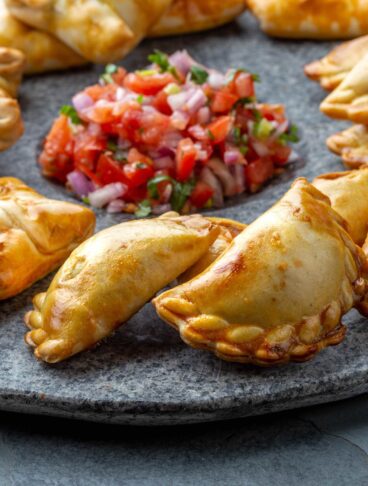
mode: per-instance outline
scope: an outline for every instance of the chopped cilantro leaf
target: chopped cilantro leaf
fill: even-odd
[[[260,122],[262,118],[262,115],[260,111],[256,109],[253,109],[252,111],[255,122]]]
[[[138,205],[138,209],[136,210],[135,215],[136,216],[140,218],[143,218],[151,214],[152,209],[151,206],[150,201],[146,199],[146,200],[141,201]]]
[[[194,65],[191,68],[191,80],[195,83],[200,85],[204,84],[207,80],[209,76],[208,72],[198,66]]]
[[[298,128],[296,125],[292,124],[287,132],[279,136],[279,141],[285,144],[288,143],[296,143],[300,141],[298,134]]]
[[[117,66],[113,64],[107,64],[105,68],[105,70],[103,74],[101,75],[100,80],[102,82],[105,84],[113,83],[113,81],[112,74],[116,73],[118,70],[118,66]]]
[[[105,73],[108,74],[113,74],[117,72],[119,67],[114,64],[107,64],[105,68]]]
[[[252,75],[251,73],[252,80],[255,82],[261,82],[261,78],[259,74],[255,73],[253,73]]]
[[[144,95],[140,94],[137,98],[137,101],[140,105],[141,104],[144,102]]]
[[[84,203],[89,205],[90,203],[90,201],[88,197],[86,196],[82,196],[81,199],[83,203],[84,201]]]
[[[233,129],[233,135],[234,139],[237,144],[241,142],[241,131],[240,127],[235,126]]]
[[[165,53],[157,49],[153,53],[148,56],[148,61],[152,63],[157,65],[160,68],[161,72],[167,72],[169,69],[170,65],[168,57]]]
[[[170,202],[173,210],[179,212],[181,211],[185,204],[188,198],[191,194],[194,188],[195,184],[194,180],[182,183],[175,181],[173,188],[173,191]]]
[[[147,184],[148,193],[150,197],[154,199],[158,199],[159,197],[158,188],[158,184],[164,181],[172,181],[171,177],[167,175],[162,174],[155,177],[149,180]]]
[[[211,130],[208,130],[207,132],[209,137],[211,141],[214,141],[215,139],[215,137]]]
[[[247,146],[243,145],[239,147],[239,150],[242,155],[246,155],[247,151],[248,153],[249,148]]]
[[[60,112],[62,114],[68,117],[74,125],[82,124],[82,120],[79,117],[77,112],[73,106],[69,105],[65,105],[61,107]]]

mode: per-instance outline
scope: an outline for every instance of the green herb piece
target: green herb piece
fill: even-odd
[[[295,143],[299,142],[300,139],[298,133],[298,127],[294,124],[292,124],[287,132],[281,135],[280,136],[278,140],[284,144],[291,143]]]
[[[172,180],[170,176],[162,174],[155,177],[149,180],[147,184],[148,193],[150,197],[154,199],[158,199],[159,197],[158,188],[158,184],[164,181],[168,181],[172,182]]]
[[[141,126],[138,130],[139,134],[142,135],[145,131],[146,130],[142,127]]]
[[[266,118],[262,118],[260,121],[255,123],[253,131],[254,136],[255,136],[260,139],[267,139],[271,134],[274,131],[274,127]]]
[[[137,101],[140,105],[141,104],[144,102],[144,95],[140,94],[137,98]]]
[[[152,210],[150,202],[147,198],[146,200],[141,201],[138,205],[138,209],[136,210],[135,215],[136,217],[143,218],[151,214]]]
[[[100,80],[102,82],[105,84],[113,83],[114,82],[112,76],[112,74],[116,73],[118,70],[118,66],[117,66],[113,64],[107,64],[105,68],[105,70],[103,74],[101,75]]]
[[[239,144],[241,141],[241,131],[240,127],[235,126],[233,129],[233,137],[236,144]]]
[[[86,196],[82,196],[81,198],[82,202],[84,202],[86,204],[90,205],[90,201],[88,197]]]
[[[187,182],[182,183],[175,181],[171,198],[170,202],[173,210],[179,212],[181,211],[185,204],[188,198],[191,194],[193,190],[196,182],[192,180]]]
[[[256,73],[252,73],[251,76],[253,81],[256,82],[261,82],[261,78],[260,75]]]
[[[260,111],[256,109],[253,109],[252,112],[254,119],[254,120],[256,123],[261,121],[262,117],[262,115]]]
[[[170,66],[169,60],[167,54],[157,49],[153,53],[148,56],[148,61],[152,63],[157,65],[160,68],[161,72],[166,72],[169,70]]]
[[[79,117],[77,112],[73,106],[69,105],[63,105],[60,110],[60,114],[62,114],[68,117],[73,124],[76,125],[82,124],[82,120]]]
[[[239,150],[240,152],[243,156],[247,154],[245,153],[247,153],[249,149],[246,145],[243,145],[239,147]]]
[[[164,88],[164,92],[168,95],[173,95],[177,94],[181,92],[181,88],[175,83],[171,83]]]
[[[207,80],[209,76],[208,72],[201,68],[201,67],[195,65],[193,66],[192,66],[190,71],[191,75],[191,80],[195,83],[200,85],[204,84]]]
[[[112,140],[109,140],[107,143],[107,149],[113,152],[116,152],[118,150],[118,146],[117,143]]]
[[[215,141],[215,137],[212,131],[210,130],[208,130],[207,133],[211,141]]]

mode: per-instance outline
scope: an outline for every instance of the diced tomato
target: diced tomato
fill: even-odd
[[[211,104],[212,111],[215,113],[226,113],[230,111],[237,100],[238,102],[239,96],[229,93],[225,91],[219,91],[215,93],[215,94]]]
[[[170,83],[175,82],[175,79],[173,75],[169,73],[157,73],[149,75],[142,75],[136,72],[137,73],[130,73],[125,77],[124,82],[124,87],[133,91],[137,93],[149,96],[155,95]]]
[[[98,178],[104,186],[105,185],[114,182],[121,182],[125,184],[127,183],[127,179],[123,171],[123,164],[119,163],[118,161],[114,160],[112,156],[104,153],[99,156],[97,165],[96,174]]]
[[[147,165],[152,166],[153,164],[152,160],[150,157],[146,156],[140,152],[135,148],[131,148],[133,149],[130,149],[127,158],[128,162],[131,164],[138,162],[141,162]]]
[[[197,150],[193,142],[190,138],[186,138],[179,142],[176,154],[176,176],[179,181],[183,181],[187,180],[190,176],[193,170],[195,163],[197,155]]]
[[[220,143],[225,140],[231,128],[231,116],[223,116],[220,117],[209,125],[207,127],[209,138],[212,144],[216,144]]]
[[[287,120],[286,119],[285,108],[283,105],[279,104],[272,105],[270,104],[257,104],[257,108],[260,112],[262,116],[263,117],[270,121],[275,121],[281,124],[282,123]]]
[[[153,106],[160,112],[166,115],[170,115],[172,114],[172,110],[167,100],[168,96],[165,92],[166,91],[160,91],[156,96],[153,102]]]
[[[92,170],[94,170],[100,153],[106,149],[107,142],[105,138],[95,136],[90,134],[85,130],[80,132],[75,136],[74,157],[74,161],[76,166],[82,165],[86,166]]]
[[[128,180],[129,187],[137,187],[145,183],[154,176],[154,171],[153,167],[142,162],[134,162],[132,163],[128,163],[123,166],[123,170],[124,174]]]
[[[255,95],[254,81],[253,80],[251,74],[242,72],[238,72],[234,80],[236,94],[241,98],[254,97]]]
[[[274,172],[274,167],[272,161],[270,157],[264,157],[257,159],[245,166],[245,171],[246,181],[249,188],[251,192],[255,192],[269,179],[273,176]]]
[[[62,115],[56,119],[51,130],[46,138],[44,148],[39,158],[39,162],[42,168],[44,175],[55,178],[61,182],[65,182],[67,174],[73,170],[73,162],[72,158],[74,145],[73,134],[67,117]]]
[[[198,181],[195,186],[193,192],[191,193],[190,200],[195,207],[199,209],[200,209],[205,206],[205,205],[213,195],[214,191],[210,186],[205,183],[201,181]]]
[[[279,144],[275,144],[274,148],[272,150],[272,159],[275,164],[280,165],[285,165],[288,161],[292,150],[290,146]]]
[[[84,93],[91,97],[95,102],[101,99],[105,99],[106,100],[111,101],[115,100],[117,88],[115,84],[110,83],[106,85],[102,85],[98,84],[88,87],[84,91]]]
[[[117,116],[113,114],[114,105],[110,102],[109,104],[108,102],[104,103],[103,101],[98,103],[91,108],[84,114],[84,118],[91,122],[99,124],[103,124],[112,123],[117,120]]]
[[[127,72],[124,68],[120,67],[119,67],[117,71],[118,72],[113,73],[112,76],[113,81],[118,85],[123,86],[123,83]]]

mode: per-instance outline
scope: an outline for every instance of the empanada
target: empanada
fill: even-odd
[[[161,17],[150,32],[150,36],[160,36],[192,32],[212,28],[226,23],[234,19],[246,9],[246,0],[174,0],[171,7],[165,15]]]
[[[347,75],[354,67],[368,52],[368,35],[366,35],[344,43],[336,47],[323,58],[306,65],[304,70],[306,75],[311,79],[320,83],[321,87],[329,91],[334,89],[344,80]]]
[[[16,96],[18,87],[22,77],[25,61],[24,54],[17,50],[8,48],[0,47],[0,151],[6,150],[18,140],[23,133],[23,125],[20,108],[18,102],[12,97]]]
[[[333,152],[341,156],[346,167],[354,169],[358,169],[360,167],[368,164],[368,130],[366,125],[355,125],[343,131],[330,136],[327,140],[327,147]]]
[[[0,299],[5,299],[17,294],[59,266],[79,244],[93,233],[95,222],[95,217],[92,211],[81,206],[61,201],[50,200],[36,192],[17,178],[0,178]]]
[[[93,62],[111,62],[119,59],[129,52],[142,38],[165,11],[170,4],[171,0],[19,0],[6,0],[6,4],[11,14],[28,25],[50,33],[54,35],[86,59]]]
[[[325,39],[342,39],[360,36],[368,33],[368,2],[359,0],[248,0],[249,7],[261,23],[261,27],[267,34],[278,37],[292,38]]]
[[[250,225],[233,241],[228,250],[205,271],[192,280],[163,293],[153,301],[159,316],[178,329],[184,341],[192,346],[214,351],[219,357],[227,360],[264,365],[307,360],[324,347],[342,342],[346,330],[341,323],[341,316],[361,300],[368,286],[363,270],[365,258],[361,249],[356,246],[344,228],[344,221],[331,207],[327,198],[304,179],[298,179],[282,199]]]
[[[26,317],[26,323],[32,330],[26,334],[26,342],[35,348],[35,356],[47,362],[58,362],[92,346],[111,333],[122,323],[127,320],[159,291],[203,256],[218,235],[218,227],[201,216],[166,217],[152,220],[142,220],[127,222],[111,227],[95,235],[76,249],[55,276],[47,292],[39,295],[34,299],[35,310],[28,313]]]
[[[26,73],[35,73],[53,70],[64,69],[85,64],[87,61],[85,60],[61,42],[47,33],[39,31],[24,24],[10,14],[5,5],[5,0],[0,0],[0,46],[15,48],[23,52],[26,56]]]
[[[349,120],[354,122],[364,124],[368,123],[368,78],[367,74],[368,70],[368,55],[367,53],[350,72],[343,81],[322,103],[320,108],[323,113],[333,118]]]
[[[313,184],[320,191],[329,197],[333,209],[341,216],[345,219],[349,226],[348,230],[350,235],[357,245],[362,246],[367,236],[368,230],[368,169],[361,170],[323,174],[314,179]]]

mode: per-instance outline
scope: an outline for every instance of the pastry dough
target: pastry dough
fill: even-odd
[[[171,0],[6,0],[6,4],[11,14],[28,25],[48,32],[54,35],[86,59],[95,62],[111,62],[119,59],[129,52],[147,33],[150,28],[160,17],[170,5]]]
[[[48,199],[39,194],[19,180],[14,178],[0,178],[0,299],[5,299],[17,294],[56,268],[68,257],[72,250],[93,233],[95,221],[94,213],[89,209],[73,204]]]
[[[368,70],[368,53],[352,70],[343,81],[321,104],[321,111],[328,116],[333,118],[350,120],[354,122],[363,124],[368,123],[368,78],[367,74]]]
[[[365,259],[361,249],[355,245],[344,228],[344,221],[330,206],[328,198],[303,179],[298,179],[282,199],[235,238],[229,249],[204,272],[192,280],[162,294],[153,301],[159,316],[178,329],[184,341],[195,347],[212,350],[220,357],[227,360],[266,365],[308,359],[324,347],[341,342],[344,338],[345,330],[341,323],[341,316],[361,300],[368,286],[363,274]]]
[[[20,51],[13,49],[0,47],[0,151],[6,150],[18,140],[23,133],[23,125],[20,108],[18,102],[11,97],[16,96],[18,87],[22,77],[25,61],[24,55]]]
[[[87,62],[76,53],[55,38],[44,32],[42,32],[27,26],[11,15],[8,11],[5,5],[5,0],[0,0],[0,46],[15,48],[23,52],[26,56],[26,73],[35,73],[53,70],[64,69],[85,64]]]
[[[245,224],[232,220],[222,218],[210,217],[208,219],[219,226],[220,232],[216,239],[205,254],[190,268],[178,278],[178,282],[181,283],[189,280],[193,278],[209,267],[225,250],[227,250],[234,238],[240,234],[246,227]]]
[[[212,28],[226,23],[234,19],[246,9],[246,0],[174,0],[172,5],[168,12],[160,19],[150,32],[150,36],[160,36],[192,32]]]
[[[368,33],[368,3],[364,0],[248,0],[249,7],[261,23],[261,28],[268,34],[273,36],[289,38],[328,39],[339,39],[356,37]]]
[[[328,55],[321,59],[305,66],[305,74],[311,79],[319,82],[322,87],[327,90],[330,91],[334,89],[344,80],[347,75],[354,67],[368,52],[368,35],[343,43],[332,50]]]
[[[329,197],[332,206],[335,211],[347,221],[349,228],[349,233],[357,245],[362,246],[367,236],[368,230],[368,168],[362,170],[324,174],[319,176],[313,181],[313,185],[323,193]]]
[[[360,167],[368,164],[368,128],[364,125],[355,125],[347,129],[331,136],[327,140],[327,147],[333,152],[341,156],[346,167],[354,169],[358,169]]]
[[[218,227],[199,215],[198,216],[166,217],[153,220],[143,220],[127,222],[109,228],[95,235],[75,250],[56,275],[47,292],[39,295],[34,299],[35,310],[27,314],[26,323],[32,329],[26,336],[26,342],[35,348],[35,356],[47,362],[58,362],[92,346],[111,333],[122,323],[127,320],[159,291],[197,261],[208,249],[218,235]]]

